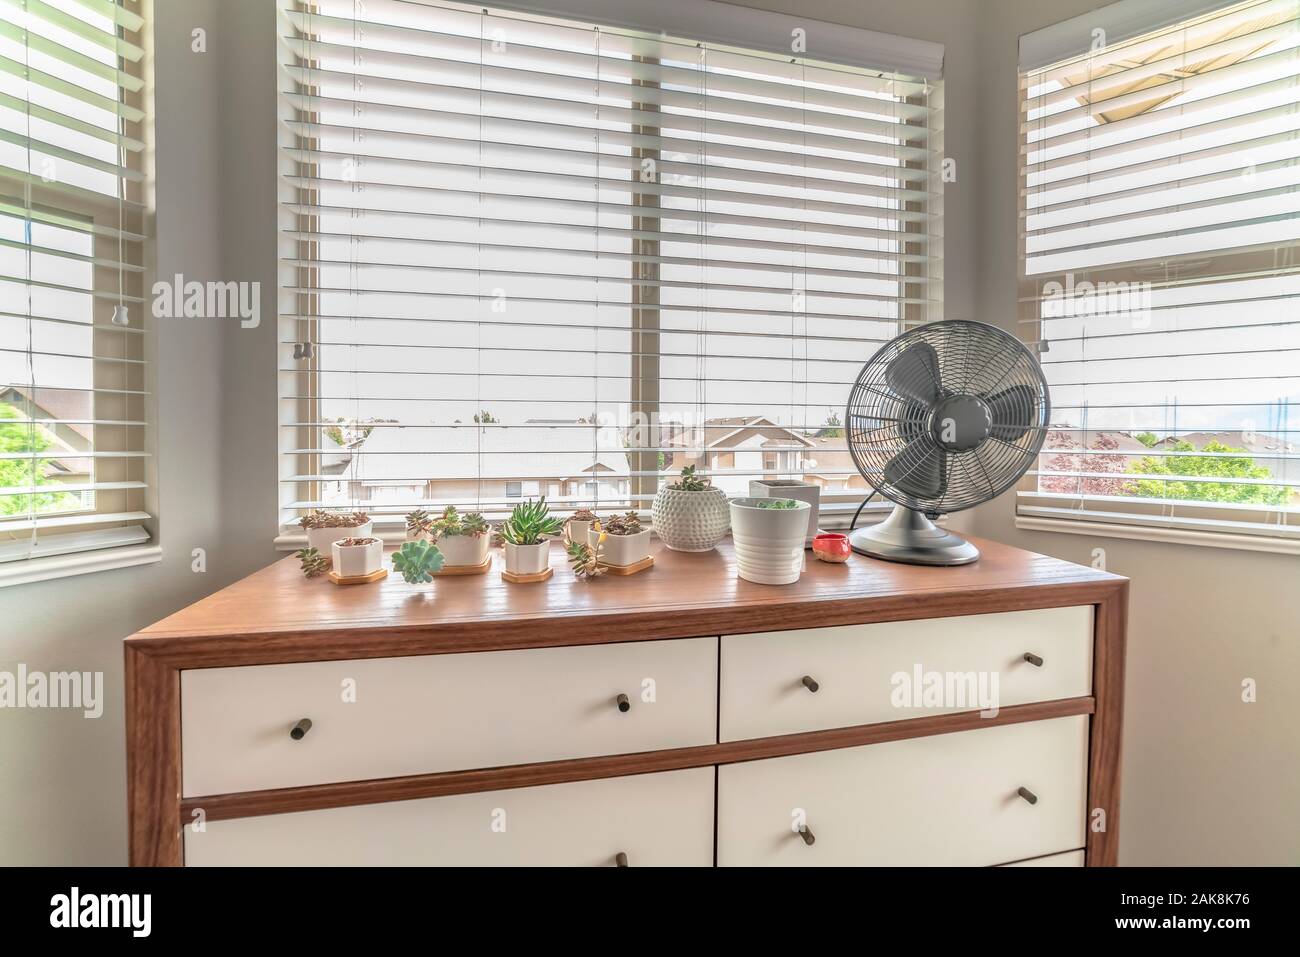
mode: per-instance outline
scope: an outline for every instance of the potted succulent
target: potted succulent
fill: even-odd
[[[732,533],[739,577],[760,584],[792,584],[800,578],[804,559],[804,544],[810,508],[809,502],[785,498],[748,497],[733,499],[730,503]]]
[[[586,543],[593,524],[597,522],[597,516],[593,511],[584,508],[576,510],[566,523],[565,528],[565,533],[568,539],[581,543]]]
[[[634,511],[629,511],[622,515],[612,516],[604,524],[599,523],[589,534],[590,545],[594,550],[600,541],[602,548],[601,560],[607,565],[620,566],[631,566],[649,557],[650,530],[642,526],[639,515]]]
[[[550,536],[557,534],[563,529],[561,520],[551,515],[543,497],[535,502],[531,499],[516,506],[510,516],[500,525],[507,573],[515,575],[529,575],[543,573],[549,569],[549,556]]]
[[[372,522],[365,512],[340,513],[314,509],[301,518],[299,523],[307,534],[309,548],[314,549],[323,556],[330,554],[333,543],[346,538],[368,538],[372,532]]]
[[[429,583],[441,569],[444,563],[444,558],[438,546],[430,540],[406,541],[392,556],[393,567],[400,573],[405,581],[412,584]]]
[[[416,509],[406,515],[406,541],[432,540],[434,521],[433,517],[424,509]]]
[[[729,521],[727,498],[722,490],[712,486],[709,480],[697,474],[694,466],[685,466],[678,480],[661,488],[653,499],[652,520],[654,530],[664,545],[673,550],[692,552],[712,551],[727,533]]]
[[[490,527],[480,512],[459,513],[454,505],[447,505],[440,518],[432,522],[432,534],[449,566],[478,566],[487,561],[490,541]]]
[[[334,574],[340,578],[347,578],[367,576],[379,571],[383,568],[383,545],[380,539],[373,537],[351,537],[332,543],[332,563]]]

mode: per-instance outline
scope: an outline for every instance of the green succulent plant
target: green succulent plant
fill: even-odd
[[[445,559],[437,545],[430,541],[406,541],[392,556],[393,566],[408,583],[417,584],[431,582],[434,574],[441,570]]]
[[[472,512],[461,515],[454,505],[447,505],[441,517],[432,523],[432,529],[436,537],[476,536],[487,532],[489,526],[482,514],[478,512]]]
[[[564,525],[561,520],[551,515],[544,496],[535,502],[531,499],[516,506],[509,517],[501,524],[500,529],[504,541],[514,545],[538,545],[545,536],[558,534]]]
[[[795,509],[799,506],[795,500],[789,499],[768,499],[759,502],[756,507],[766,509]]]
[[[600,563],[600,554],[599,549],[593,550],[589,544],[584,544],[570,539],[566,544],[566,550],[568,554],[568,560],[573,569],[576,578],[589,580],[604,573],[605,569]]]
[[[644,530],[638,513],[634,510],[629,510],[625,514],[612,516],[604,524],[604,529],[608,534],[619,536],[636,535]]]
[[[414,535],[429,534],[433,527],[434,521],[428,512],[423,509],[417,509],[406,515],[406,526],[409,534]]]
[[[295,557],[300,560],[302,573],[307,578],[314,578],[323,573],[331,567],[331,560],[321,555],[317,548],[304,548],[295,552]]]
[[[694,465],[683,467],[679,480],[669,484],[668,488],[683,491],[705,491],[712,487],[710,481],[697,473]]]

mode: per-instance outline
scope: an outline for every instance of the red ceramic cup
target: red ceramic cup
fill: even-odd
[[[844,534],[836,533],[823,533],[815,536],[812,547],[815,557],[823,561],[834,563],[846,562],[852,552],[847,538]]]

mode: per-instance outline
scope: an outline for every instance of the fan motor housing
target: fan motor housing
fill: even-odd
[[[931,414],[929,428],[935,442],[948,451],[966,451],[977,446],[990,436],[992,428],[992,413],[988,404],[979,395],[957,394],[941,400]]]

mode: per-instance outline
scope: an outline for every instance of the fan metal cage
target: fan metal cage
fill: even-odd
[[[931,517],[970,508],[1006,492],[1034,463],[1045,439],[1050,416],[1049,390],[1037,359],[1018,339],[992,325],[968,320],[944,320],[913,328],[885,344],[863,367],[850,393],[845,417],[847,441],[855,466],[876,490],[891,501]]]

